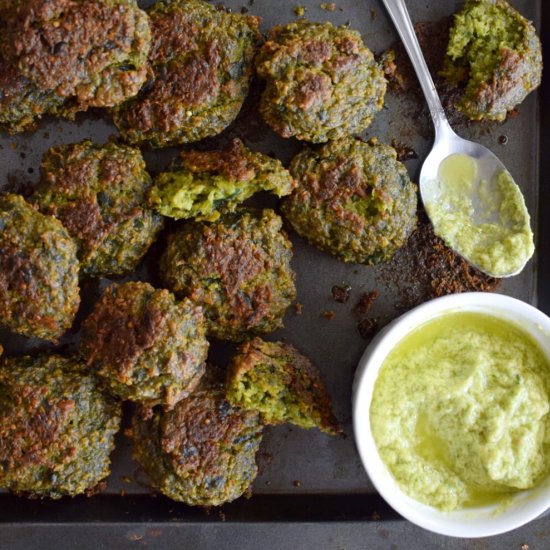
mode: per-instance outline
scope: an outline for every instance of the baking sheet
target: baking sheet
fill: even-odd
[[[344,495],[373,493],[374,489],[364,471],[354,446],[351,423],[351,385],[356,365],[367,343],[359,334],[353,309],[362,293],[375,290],[380,292],[371,314],[386,321],[398,314],[397,304],[402,297],[393,285],[387,266],[371,267],[344,263],[314,249],[291,232],[295,250],[293,266],[297,274],[298,301],[303,305],[302,315],[297,315],[292,307],[287,313],[284,330],[269,336],[270,339],[285,338],[311,357],[321,370],[333,397],[336,416],[344,423],[344,437],[329,437],[314,430],[306,431],[286,426],[266,429],[259,458],[260,472],[253,486],[254,493],[260,495]],[[539,182],[539,107],[537,94],[531,94],[519,109],[519,114],[500,125],[466,126],[456,129],[464,137],[480,141],[501,157],[522,189],[536,229]],[[41,155],[52,145],[79,141],[86,138],[99,142],[106,142],[117,131],[109,121],[96,112],[78,116],[76,123],[45,119],[35,133],[16,136],[0,135],[0,156],[3,170],[0,176],[0,187],[30,185],[37,180]],[[235,11],[243,9],[263,17],[262,30],[297,19],[293,9],[299,5],[306,8],[306,17],[312,20],[348,24],[361,32],[367,45],[376,53],[380,53],[398,38],[381,3],[375,0],[337,0],[335,12],[324,11],[316,1],[229,0],[223,4]],[[414,98],[388,94],[384,108],[363,137],[375,136],[388,143],[396,139],[414,148],[420,159],[405,162],[413,178],[417,179],[420,163],[429,149],[432,137],[431,121],[426,116],[418,116],[423,104]],[[274,153],[286,164],[302,146],[298,141],[279,138],[254,115],[254,101],[247,105],[247,114],[218,139],[210,140],[203,146],[213,147],[238,134],[250,148],[267,153]],[[113,471],[106,494],[147,495],[146,479],[131,460],[128,440],[121,434],[113,459]],[[498,291],[537,304],[537,261],[535,257],[520,275],[504,282]],[[407,4],[415,22],[440,19],[451,14],[463,4],[460,0],[434,1],[409,0]],[[0,330],[0,341],[9,355],[47,348],[42,342],[33,342]],[[144,151],[151,172],[163,170],[176,154],[177,148],[160,151]],[[540,25],[542,1],[516,0],[512,4],[527,17]],[[76,324],[83,318],[108,281],[86,284],[86,298]],[[352,289],[350,299],[346,304],[335,303],[331,295],[332,285],[348,284]],[[220,362],[226,361],[232,346],[217,346],[214,355]],[[63,342],[64,347],[72,346],[78,333],[75,329]],[[147,278],[147,261],[136,277]],[[331,321],[322,316],[325,311],[334,311]],[[154,2],[140,2],[144,8]],[[507,137],[506,145],[502,143],[501,135]]]

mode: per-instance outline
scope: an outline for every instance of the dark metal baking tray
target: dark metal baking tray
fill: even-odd
[[[387,321],[398,314],[399,290],[395,284],[396,276],[408,277],[385,266],[377,268],[343,263],[315,249],[291,233],[295,248],[293,266],[297,273],[298,299],[303,306],[302,316],[289,309],[284,330],[272,335],[293,342],[316,362],[323,373],[333,397],[336,413],[345,426],[344,437],[331,438],[314,430],[305,431],[285,426],[266,429],[259,459],[260,472],[254,484],[252,499],[242,499],[209,513],[150,494],[144,477],[131,460],[129,442],[121,433],[113,459],[113,470],[106,493],[89,498],[64,499],[60,501],[29,501],[0,493],[0,523],[24,522],[47,523],[168,521],[173,522],[352,521],[393,519],[397,516],[376,493],[360,462],[354,446],[351,425],[351,387],[355,366],[367,342],[360,337],[353,308],[363,291],[380,291],[371,315]],[[501,125],[458,127],[459,134],[481,141],[500,155],[524,191],[538,237],[538,253],[521,275],[505,281],[498,291],[531,302],[550,314],[550,246],[546,237],[550,225],[550,88],[546,81],[542,90],[529,96],[516,115]],[[0,135],[1,187],[31,184],[37,180],[40,158],[49,146],[89,138],[101,143],[117,132],[108,119],[97,112],[79,116],[75,123],[49,119],[42,121],[35,133],[16,136]],[[335,12],[323,10],[318,1],[227,0],[225,7],[263,16],[262,30],[296,19],[294,8],[304,6],[309,19],[349,25],[361,32],[368,46],[378,54],[396,41],[396,35],[380,1],[374,0],[336,0]],[[430,146],[433,129],[421,102],[413,97],[388,94],[386,107],[364,135],[389,142],[394,138],[415,148],[420,160],[406,161],[411,175],[417,178],[420,162]],[[254,96],[247,104],[244,115],[219,138],[200,145],[211,148],[237,134],[253,149],[278,155],[286,164],[301,147],[300,142],[278,138],[254,114]],[[462,0],[433,1],[411,0],[407,1],[414,21],[436,21],[455,12]],[[550,7],[539,0],[512,0],[513,4],[541,29],[543,20],[550,29]],[[0,341],[9,353],[19,354],[44,348],[44,343],[32,342],[0,330]],[[144,151],[149,167],[154,173],[164,168],[176,154],[176,148],[160,151]],[[84,304],[77,323],[109,281],[86,284]],[[331,297],[331,286],[344,283],[353,287],[348,304],[336,304]],[[223,363],[231,346],[218,346],[215,355]],[[76,330],[62,342],[68,348],[77,336]],[[145,261],[137,277],[146,277],[149,262]],[[328,320],[322,314],[333,310],[335,318]],[[548,51],[550,36],[544,37]],[[143,1],[144,7],[154,2]]]

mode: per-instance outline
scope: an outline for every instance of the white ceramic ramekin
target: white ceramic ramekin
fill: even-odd
[[[439,298],[417,307],[386,326],[371,342],[360,361],[355,376],[353,391],[353,421],[356,444],[363,464],[373,484],[384,499],[402,516],[421,527],[440,534],[458,537],[481,537],[494,535],[515,529],[537,517],[550,507],[550,477],[535,488],[517,493],[508,507],[488,506],[451,512],[443,512],[412,499],[402,491],[379,456],[371,431],[369,414],[375,380],[385,358],[398,342],[411,331],[426,322],[440,316],[457,312],[475,312],[489,314],[509,321],[521,327],[539,343],[541,349],[550,360],[550,318],[532,306],[513,298],[502,295],[485,293],[466,293]]]

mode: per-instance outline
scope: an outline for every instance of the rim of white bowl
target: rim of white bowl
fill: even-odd
[[[420,325],[441,315],[459,312],[475,312],[493,315],[517,325],[534,338],[550,362],[550,318],[534,307],[517,299],[499,294],[475,292],[452,295],[438,298],[417,307],[393,321],[380,332],[367,347],[357,367],[353,387],[352,406],[354,435],[360,457],[367,474],[378,492],[399,514],[419,526],[436,533],[455,537],[468,538],[492,536],[513,530],[538,517],[550,507],[550,476],[535,488],[517,493],[512,498],[512,504],[504,509],[498,505],[467,509],[453,512],[443,512],[414,500],[402,491],[380,457],[371,431],[369,414],[374,384],[383,361],[388,354],[402,338]]]

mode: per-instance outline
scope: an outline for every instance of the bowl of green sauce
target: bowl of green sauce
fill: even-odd
[[[467,293],[439,298],[416,308],[389,324],[369,345],[359,364],[355,378],[353,396],[354,431],[358,450],[369,477],[379,492],[396,511],[417,525],[441,534],[462,537],[490,536],[514,529],[537,517],[550,507],[550,318],[532,306],[508,296],[485,293]]]

